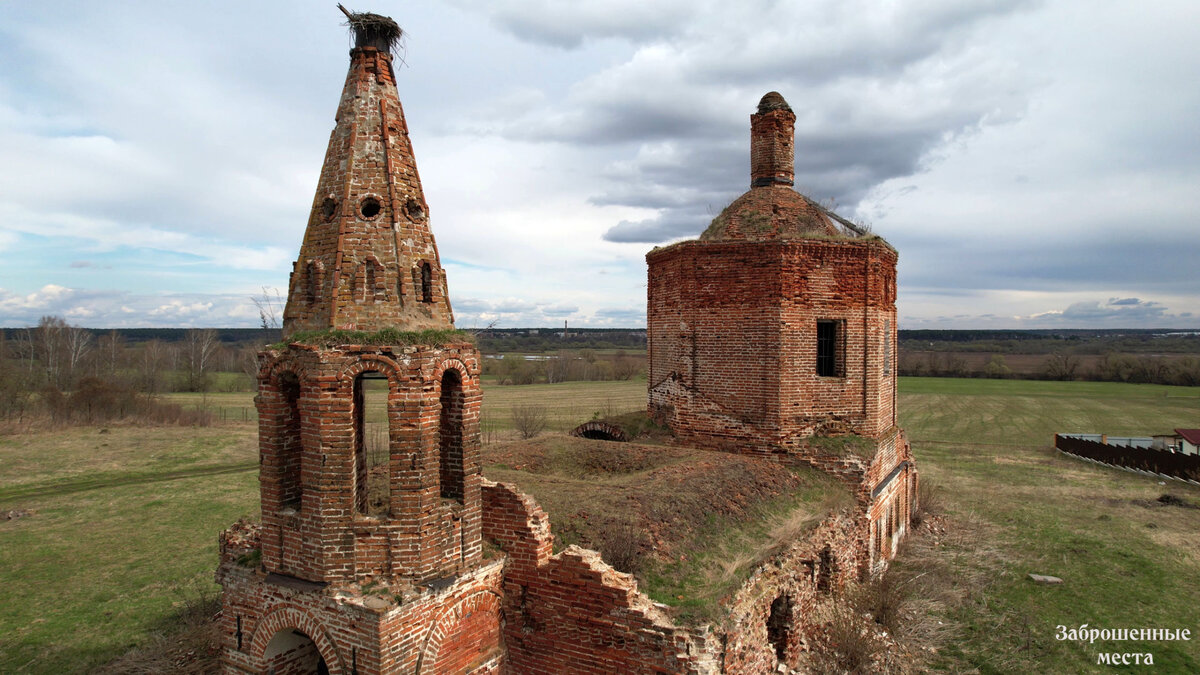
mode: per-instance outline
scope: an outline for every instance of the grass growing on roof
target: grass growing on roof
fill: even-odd
[[[852,497],[841,483],[812,469],[790,469],[768,460],[693,449],[608,442],[557,435],[487,447],[484,454],[485,475],[495,480],[512,483],[535,498],[549,516],[557,550],[573,544],[600,550],[611,563],[615,547],[632,545],[639,550],[638,560],[629,560],[640,587],[653,599],[673,607],[678,620],[701,623],[719,618],[719,602],[743,583],[756,564],[782,543],[791,541],[834,509],[850,506]]]
[[[386,328],[376,331],[358,331],[335,329],[316,331],[299,331],[283,341],[269,346],[273,349],[282,349],[291,343],[299,343],[312,346],[327,347],[346,345],[369,345],[394,346],[439,345],[448,343],[475,342],[474,334],[468,331],[453,329],[440,330],[404,331],[392,328]]]

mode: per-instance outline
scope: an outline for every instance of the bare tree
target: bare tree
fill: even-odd
[[[68,325],[61,317],[51,316],[43,316],[39,321],[34,338],[37,356],[45,375],[47,382],[61,389],[64,385],[63,364],[64,360],[64,340],[63,335]]]
[[[63,338],[65,350],[66,370],[69,381],[73,383],[82,367],[86,358],[92,349],[93,335],[89,330],[80,327],[67,325],[64,331]]]
[[[219,344],[216,332],[210,329],[190,329],[185,335],[183,346],[185,365],[185,388],[189,391],[208,392],[211,366]]]
[[[1076,355],[1065,352],[1056,352],[1048,357],[1044,363],[1043,367],[1043,371],[1047,378],[1055,380],[1074,380],[1080,363],[1079,359]]]
[[[548,426],[548,414],[545,405],[520,405],[512,408],[512,417],[514,426],[523,439],[530,439],[540,434]]]
[[[97,353],[98,357],[97,368],[98,373],[102,372],[111,378],[116,375],[118,370],[123,364],[125,353],[125,346],[123,337],[117,331],[112,330],[100,337],[97,342]]]
[[[153,339],[143,344],[141,356],[138,361],[139,377],[139,387],[145,394],[157,394],[161,386],[161,372],[168,355],[168,348],[160,339]]]

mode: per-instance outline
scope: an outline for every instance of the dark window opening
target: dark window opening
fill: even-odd
[[[891,333],[890,318],[884,322],[884,358],[883,371],[885,375],[891,373],[891,358],[892,348]]]
[[[415,200],[411,199],[406,202],[405,209],[411,220],[418,221],[424,219],[425,213],[424,209],[420,203]]]
[[[422,303],[433,303],[433,289],[432,268],[429,262],[422,262],[420,268],[421,290]]]
[[[263,657],[267,673],[314,673],[320,675],[329,673],[328,666],[313,641],[309,636],[297,629],[284,629],[273,636],[266,648]]]
[[[834,562],[830,546],[827,544],[820,554],[819,558],[817,576],[817,590],[823,592],[828,592],[830,589],[834,572]]]
[[[768,639],[774,648],[776,656],[779,661],[784,661],[786,657],[789,638],[792,631],[792,618],[793,604],[790,596],[784,595],[778,597],[771,603],[769,615],[767,621],[767,629]]]
[[[299,408],[300,386],[299,378],[293,372],[284,372],[278,377],[279,394],[285,403],[281,421],[282,432],[278,458],[279,502],[280,509],[293,509],[297,511],[301,510],[303,491],[301,479],[302,475],[301,469],[303,452],[301,440],[301,417]]]
[[[320,208],[323,220],[327,222],[333,218],[337,209],[337,201],[331,197],[327,197],[323,201]]]
[[[607,441],[620,441],[621,439],[616,438],[614,435],[605,431],[597,429],[590,429],[582,432],[582,437],[588,439]]]
[[[440,400],[439,447],[439,463],[440,493],[442,498],[463,501],[464,495],[464,445],[463,420],[464,396],[461,379],[457,371],[447,370],[442,378]]]
[[[840,375],[840,343],[841,337],[839,327],[839,321],[823,320],[817,322],[817,357],[816,368],[818,376],[833,377]]]
[[[373,516],[388,515],[390,508],[390,433],[388,397],[390,390],[390,383],[386,377],[376,372],[366,372],[355,379],[353,395],[353,418],[355,435],[355,507],[357,512]]]
[[[371,197],[367,197],[361,202],[360,212],[363,218],[370,219],[374,218],[379,215],[382,209],[382,206],[378,199]]]

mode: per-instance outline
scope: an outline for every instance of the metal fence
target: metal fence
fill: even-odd
[[[1193,481],[1200,480],[1200,455],[1188,455],[1149,448],[1107,444],[1060,434],[1055,435],[1055,447],[1060,451],[1102,463],[1134,470]]]

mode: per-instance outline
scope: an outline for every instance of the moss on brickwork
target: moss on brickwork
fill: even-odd
[[[807,439],[807,444],[832,455],[841,456],[852,455],[868,459],[874,456],[878,444],[872,438],[856,435],[848,435],[844,436],[815,436]]]
[[[390,328],[377,331],[358,331],[331,329],[322,331],[305,331],[297,332],[288,339],[269,346],[273,349],[282,349],[293,342],[312,346],[329,347],[344,345],[387,345],[392,346],[435,345],[466,342],[474,344],[475,340],[473,332],[461,330],[439,330],[405,331]]]

